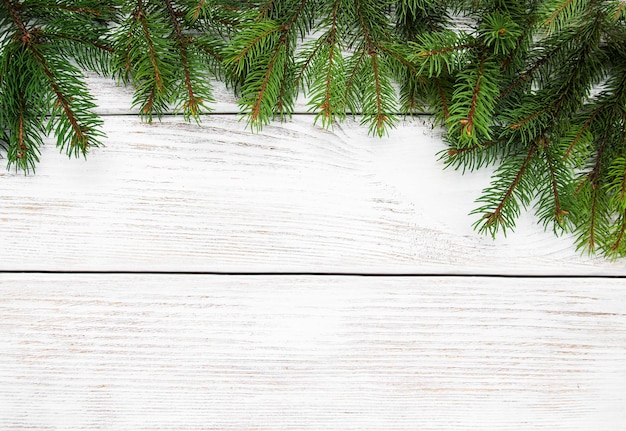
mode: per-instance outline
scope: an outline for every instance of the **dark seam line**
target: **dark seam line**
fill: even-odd
[[[409,118],[416,117],[429,117],[435,115],[434,113],[425,112],[415,113],[401,113],[397,112],[395,113],[390,113],[390,115]],[[200,117],[207,116],[241,116],[245,121],[245,112],[244,114],[237,112],[207,112],[199,115]],[[121,113],[99,113],[98,116],[103,117],[125,117],[132,116],[141,119],[141,115],[139,113],[127,112]],[[286,116],[309,116],[314,117],[318,115],[313,112],[294,112]],[[178,113],[169,112],[167,113],[162,113],[160,117],[171,117],[175,118],[178,117],[183,118],[182,114]],[[347,117],[353,116],[361,116],[365,114],[359,112],[354,114],[347,114]],[[158,123],[158,116],[154,115],[153,123]],[[276,122],[280,124],[280,119],[276,118]]]
[[[377,278],[387,277],[442,278],[473,278],[530,279],[626,279],[626,275],[619,275],[557,274],[547,274],[543,275],[529,274],[458,273],[371,273],[349,272],[327,272],[271,271],[240,271],[236,272],[230,271],[155,271],[109,270],[69,270],[65,271],[57,270],[0,270],[0,274],[45,274],[68,275],[163,275],[238,276],[275,276],[279,277],[286,276],[350,277]]]

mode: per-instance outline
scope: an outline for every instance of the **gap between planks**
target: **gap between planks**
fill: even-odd
[[[142,275],[151,276],[155,275],[172,276],[242,276],[265,277],[331,277],[386,278],[390,277],[399,278],[462,278],[473,277],[489,279],[543,279],[547,280],[554,279],[572,280],[597,279],[626,279],[626,275],[622,275],[556,274],[526,274],[474,273],[457,273],[453,274],[439,273],[412,273],[400,272],[396,273],[374,272],[329,272],[311,271],[305,272],[263,271],[167,271],[125,270],[121,271],[105,270],[38,270],[0,270],[0,274],[40,274],[63,275]]]

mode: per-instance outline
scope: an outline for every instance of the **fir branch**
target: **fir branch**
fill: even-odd
[[[551,223],[555,233],[562,232],[568,228],[568,216],[571,211],[565,208],[571,206],[568,197],[571,193],[570,186],[572,182],[571,172],[567,167],[560,163],[558,155],[554,154],[554,150],[548,144],[542,149],[543,163],[539,165],[545,177],[540,180],[546,185],[540,185],[538,196],[535,206],[539,220],[546,227]]]
[[[515,41],[514,46],[502,62],[501,70],[514,76],[523,68],[527,57],[530,53],[533,39],[535,35],[535,27],[537,18],[536,13],[536,2],[529,10],[524,10],[515,18],[524,23],[523,28],[519,31],[519,35]]]
[[[537,145],[530,145],[526,155],[520,163],[516,157],[511,157],[502,164],[495,174],[495,179],[490,188],[484,190],[482,196],[476,201],[486,203],[469,214],[478,214],[482,217],[473,225],[481,232],[489,232],[493,237],[500,229],[506,235],[507,230],[512,229],[521,210],[520,205],[525,208],[529,205],[532,191],[532,173],[529,173],[532,161],[537,152]],[[511,172],[514,176],[510,177]]]
[[[517,106],[511,108],[507,114],[501,116],[501,120],[507,127],[502,133],[510,137],[510,141],[517,142],[524,144],[535,141],[538,137],[545,133],[550,124],[552,116],[551,108],[545,100],[545,92],[541,92],[536,95],[525,97],[518,101]]]
[[[544,13],[547,17],[542,24],[552,33],[560,30],[565,26],[574,23],[576,19],[581,17],[588,7],[590,2],[589,0],[553,0],[544,2]]]
[[[395,94],[390,77],[391,71],[388,65],[379,53],[381,43],[388,42],[389,32],[385,31],[386,25],[386,17],[379,4],[365,0],[354,0],[353,4],[356,21],[354,25],[362,36],[355,54],[357,60],[352,62],[352,71],[347,84],[346,99],[352,99],[348,104],[354,108],[359,107],[362,115],[362,124],[369,124],[369,132],[381,136],[385,134],[389,127],[393,127],[397,121],[395,114],[397,110],[395,100]]]
[[[498,99],[503,99],[519,88],[532,83],[534,79],[534,75],[547,63],[552,60],[556,50],[550,52],[533,62],[531,66],[524,70],[517,73],[517,77],[505,88],[499,93]]]
[[[299,0],[282,2],[267,1],[261,8],[256,21],[248,25],[234,37],[225,51],[225,63],[236,78],[235,86],[241,95],[239,102],[242,112],[246,117],[250,127],[258,130],[276,116],[283,118],[291,114],[298,87],[294,83],[296,72],[295,50],[297,38],[301,38],[313,28],[312,15],[316,6],[313,0]]]
[[[15,24],[18,28],[21,33],[21,38],[23,43],[26,43],[31,37],[30,33],[27,29],[20,15],[19,15],[17,7],[9,0],[4,0],[5,5],[6,5],[12,19]]]
[[[43,136],[53,132],[57,139],[57,146],[71,156],[85,155],[90,147],[98,146],[103,135],[100,129],[102,122],[92,111],[95,105],[84,82],[82,73],[74,64],[91,64],[88,53],[95,49],[94,42],[104,37],[104,27],[98,23],[89,21],[91,16],[101,16],[109,11],[101,8],[102,14],[97,14],[90,7],[91,1],[76,2],[65,10],[62,18],[55,14],[43,15],[36,9],[41,3],[16,3],[4,0],[0,14],[5,11],[5,30],[13,29],[13,36],[0,41],[0,104],[4,111],[0,118],[0,126],[6,146],[8,163],[27,172],[35,169],[35,165],[39,160],[39,149],[43,144]],[[75,22],[67,23],[63,20],[70,16],[84,24],[84,38],[71,37],[76,31]]]
[[[300,73],[296,80],[297,86],[304,77],[303,87],[309,96],[309,108],[317,113],[315,121],[321,118],[322,126],[329,127],[336,118],[343,119],[346,114],[345,88],[346,88],[345,64],[342,52],[342,47],[338,38],[338,13],[340,0],[335,0],[332,11],[328,20],[328,28],[325,34],[303,51],[299,65]]]
[[[612,201],[614,207],[621,211],[626,210],[626,157],[617,157],[612,163],[607,172],[607,193],[612,197]]]
[[[441,31],[450,24],[445,2],[416,0],[399,0],[395,2],[396,31],[403,40],[410,41],[416,41],[418,36],[424,33]]]
[[[604,252],[610,257],[622,257],[626,256],[626,243],[624,240],[626,229],[626,160],[624,148],[626,143],[626,114],[622,113],[619,147],[619,155],[613,159],[607,170],[606,181],[604,187],[608,197],[609,209],[613,214],[616,221],[613,223],[607,236],[607,246]]]
[[[576,230],[578,234],[577,241],[578,247],[586,249],[591,253],[595,251],[598,246],[606,243],[605,239],[608,229],[606,224],[609,220],[607,196],[605,190],[602,186],[602,172],[606,162],[605,157],[607,153],[607,145],[609,138],[609,132],[605,131],[600,136],[597,143],[597,147],[591,171],[582,174],[582,178],[576,188],[574,196],[579,204],[579,211],[576,215],[577,219]]]
[[[138,0],[136,12],[133,14],[135,19],[140,23],[147,46],[150,62],[152,66],[157,91],[163,91],[163,81],[161,75],[161,68],[158,63],[156,50],[154,44],[152,35],[148,25],[145,8],[144,9],[142,0]],[[130,55],[126,55],[126,70],[132,69]],[[129,40],[128,47],[129,52],[131,49],[131,43]]]
[[[163,56],[165,45],[157,45],[167,38],[168,34],[163,28],[152,24],[148,20],[149,13],[143,0],[137,0],[132,11],[129,11],[129,15],[118,31],[116,36],[117,44],[115,48],[118,56],[118,61],[114,69],[114,73],[122,78],[125,83],[132,83],[136,88],[132,106],[140,105],[140,114],[150,122],[154,113],[160,116],[167,108],[170,98],[165,66],[164,61],[167,57]],[[160,31],[157,35],[154,31]]]
[[[307,78],[307,86],[309,98],[308,103],[312,110],[317,111],[316,121],[321,117],[322,127],[329,127],[336,118],[343,119],[346,114],[346,102],[344,94],[345,86],[345,63],[341,51],[341,47],[333,39],[333,34],[329,33],[327,37],[323,37],[315,46],[305,65]]]
[[[84,45],[89,46],[108,53],[114,53],[115,51],[112,47],[102,43],[92,40],[74,35],[61,33],[54,33],[46,32],[44,37],[54,38],[64,40],[71,42],[75,42]]]
[[[280,73],[284,70],[283,65],[286,60],[286,47],[283,41],[273,53],[267,65],[267,69],[264,74],[255,96],[250,102],[246,103],[246,99],[243,99],[245,104],[250,106],[249,116],[251,125],[259,126],[269,121],[274,111],[275,104],[279,103],[281,91],[276,92],[274,88],[278,87],[282,89],[282,81]],[[254,78],[256,74],[249,75]]]
[[[254,63],[254,59],[260,57],[265,53],[266,44],[274,44],[275,35],[281,31],[281,27],[274,21],[267,20],[258,22],[253,25],[248,26],[237,35],[231,42],[225,51],[224,62],[226,66],[232,67],[235,74],[243,77],[252,67]]]
[[[626,256],[626,250],[625,243],[624,239],[626,235],[626,210],[619,215],[616,221],[615,225],[616,227],[613,240],[611,238],[611,246],[606,250],[606,255],[611,258],[618,257],[622,257]]]
[[[275,6],[276,0],[265,0],[265,5],[260,8],[258,16],[257,21],[261,21],[265,19],[271,19],[270,15],[272,10]]]
[[[205,0],[199,0],[195,6],[190,9],[188,16],[193,21],[198,20],[201,16],[207,18],[208,11],[209,1]]]
[[[183,84],[186,95],[183,99],[182,107],[184,118],[188,120],[191,116],[197,120],[201,112],[204,105],[204,101],[202,97],[196,95],[194,82],[190,68],[188,45],[193,42],[193,38],[184,36],[178,17],[171,0],[165,0],[165,4],[172,24],[175,30],[176,45],[183,73]],[[207,95],[210,95],[210,91],[207,91]]]
[[[612,19],[615,22],[626,19],[626,1],[613,1],[615,2],[611,2],[610,6],[613,6],[614,9],[612,11],[609,15]]]
[[[408,59],[410,54],[406,46],[398,43],[380,44],[379,49],[380,53],[386,58],[393,72],[394,77],[400,88],[400,112],[407,114],[411,114],[418,113],[418,110],[424,111],[427,107],[429,98],[434,84],[421,75],[415,64]]]
[[[503,55],[509,55],[518,45],[519,40],[525,35],[519,25],[511,18],[510,14],[500,10],[495,10],[483,17],[479,30],[480,36],[485,46],[489,48],[492,53],[496,56]]]
[[[176,112],[181,111],[185,120],[199,120],[201,114],[209,111],[207,104],[213,100],[210,75],[221,76],[221,68],[216,59],[218,46],[219,32],[204,35],[210,26],[203,22],[186,20],[192,8],[197,7],[196,3],[179,0],[167,0],[163,3],[149,2],[142,0],[126,0],[124,9],[126,17],[115,33],[115,43],[116,57],[114,71],[125,83],[132,84],[135,88],[133,106],[139,106],[142,117],[150,121],[155,114],[159,117],[171,108]],[[207,20],[212,16],[204,16]]]
[[[546,157],[545,157],[548,169],[551,188],[553,199],[555,203],[554,217],[559,225],[563,225],[563,217],[569,213],[565,210],[562,207],[557,179],[557,176],[554,162],[550,156],[546,152]]]
[[[447,30],[433,33],[425,33],[417,36],[417,42],[410,44],[416,52],[409,56],[409,60],[419,65],[419,75],[425,74],[430,77],[436,77],[449,72],[456,70],[463,61],[461,56],[476,46],[475,41],[468,35],[463,32],[455,32]]]
[[[249,126],[255,129],[259,129],[273,118],[276,111],[276,107],[280,102],[284,62],[288,61],[288,56],[286,40],[284,36],[282,26],[272,21],[263,21],[237,36],[225,56],[225,62],[242,81],[241,92],[242,94],[239,103],[247,117]],[[261,46],[270,47],[268,56]]]
[[[351,111],[355,114],[359,112],[359,102],[360,104],[358,89],[358,73],[360,69],[360,65],[363,63],[366,56],[365,50],[360,50],[349,58],[350,67],[349,68],[349,72],[347,76],[345,89],[346,99]]]
[[[443,112],[443,120],[446,121],[450,118],[450,111],[449,106],[450,104],[449,99],[446,95],[444,91],[443,85],[440,79],[436,78],[434,80],[437,91],[438,99],[442,108]]]
[[[484,141],[492,140],[490,129],[498,92],[498,86],[494,78],[500,74],[497,65],[486,58],[482,58],[458,74],[458,82],[452,97],[452,104],[450,108],[450,115],[447,121],[449,132],[453,135],[458,137],[460,145],[469,145]]]
[[[57,105],[61,108],[73,133],[70,134],[70,146],[75,152],[79,151],[86,155],[90,143],[88,134],[89,128],[80,123],[74,110],[70,103],[70,96],[65,93],[55,75],[50,68],[46,60],[39,50],[32,45],[28,45],[31,51],[44,73],[56,97]],[[66,128],[62,121],[59,121],[58,133],[62,137],[62,128]],[[55,122],[52,117],[51,123]],[[63,144],[64,140],[62,140],[61,145]]]
[[[585,120],[583,124],[578,127],[574,126],[568,135],[567,133],[562,141],[566,146],[563,152],[562,161],[567,162],[574,159],[573,165],[580,168],[582,163],[586,160],[588,156],[585,151],[580,148],[588,147],[593,139],[591,128],[599,113],[601,108],[598,108],[591,113]],[[582,157],[577,156],[582,153]]]
[[[439,153],[440,158],[444,163],[446,167],[452,167],[455,169],[461,169],[462,172],[471,171],[493,164],[506,155],[506,139],[500,139],[462,147],[454,147],[444,150]]]
[[[386,126],[392,121],[389,117],[384,106],[385,105],[382,88],[384,84],[382,81],[381,73],[376,51],[372,50],[369,54],[371,58],[371,62],[375,85],[374,89],[375,95],[375,113],[373,114],[373,121],[369,131],[375,130],[376,135],[382,136],[386,130]],[[372,115],[368,112],[364,112],[365,115]]]

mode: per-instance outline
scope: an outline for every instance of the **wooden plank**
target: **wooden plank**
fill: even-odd
[[[558,239],[538,226],[531,215],[520,219],[518,232],[494,241],[471,230],[474,218],[467,216],[480,190],[490,182],[487,170],[463,176],[452,170],[444,170],[435,153],[445,148],[437,135],[419,119],[405,122],[385,140],[368,137],[365,129],[350,121],[330,132],[313,125],[310,116],[298,116],[288,123],[268,126],[261,134],[250,134],[233,115],[209,116],[200,126],[169,118],[149,126],[133,116],[106,117],[107,147],[94,150],[86,160],[69,160],[51,145],[45,147],[35,176],[11,172],[0,174],[0,270],[60,270],[211,271],[381,272],[503,274],[626,274],[626,263],[580,256],[569,237]]]
[[[0,280],[0,429],[216,430],[478,430],[621,431],[626,420],[626,293],[623,280],[585,279],[417,278],[56,275],[4,274]]]

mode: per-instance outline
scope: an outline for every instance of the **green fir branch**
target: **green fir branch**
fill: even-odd
[[[535,205],[536,213],[540,223],[547,227],[552,225],[553,230],[556,234],[565,232],[569,229],[571,221],[569,215],[571,210],[572,204],[570,197],[572,195],[573,173],[565,164],[561,163],[560,154],[550,145],[546,145],[541,152],[541,161],[538,165],[538,191]]]
[[[450,108],[450,115],[447,121],[449,133],[458,137],[459,146],[471,145],[492,139],[490,130],[498,93],[498,83],[493,79],[499,73],[497,64],[485,58],[476,61],[472,65],[459,72],[457,76],[457,83],[452,98],[452,104]]]
[[[550,34],[561,30],[567,26],[574,25],[581,20],[589,6],[592,0],[548,0],[542,4],[542,10],[541,12],[544,17],[542,24]]]
[[[93,111],[95,105],[84,81],[84,76],[76,64],[91,66],[95,69],[105,69],[110,50],[106,44],[105,27],[93,17],[113,16],[109,8],[90,1],[60,2],[53,5],[59,13],[43,14],[40,9],[48,5],[44,3],[4,0],[0,5],[0,25],[5,31],[5,37],[0,39],[0,105],[3,111],[0,117],[0,124],[8,165],[27,172],[35,170],[45,135],[55,134],[57,147],[70,156],[85,156],[89,149],[100,145],[104,135],[101,129],[102,122]],[[69,35],[78,35],[76,23],[82,23],[84,34],[79,37],[62,37]],[[96,51],[101,57],[94,60],[90,58]]]
[[[193,2],[166,0],[162,3],[148,2],[144,0],[126,0],[124,7],[126,16],[115,32],[115,45],[116,59],[114,63],[114,74],[124,82],[135,87],[133,106],[139,107],[141,115],[150,122],[155,114],[158,117],[172,109],[176,112],[182,112],[184,119],[188,121],[193,118],[198,121],[201,114],[209,112],[207,104],[213,101],[212,90],[209,79],[213,76],[221,76],[220,64],[216,59],[221,57],[217,52],[220,48],[219,42],[213,42],[221,36],[215,35],[211,38],[203,37],[202,32],[206,25],[205,19],[211,19],[212,15],[202,14],[203,21],[200,17],[203,6]],[[186,17],[193,13],[198,10],[198,18],[192,22],[186,21]]]
[[[246,26],[233,38],[225,49],[224,62],[234,77],[235,87],[240,95],[239,104],[250,127],[256,131],[276,117],[285,118],[292,112],[298,86],[294,85],[296,74],[295,48],[297,40],[312,30],[314,24],[312,19],[315,2],[311,0],[299,0],[281,4],[269,0],[261,7],[256,21]]]
[[[474,40],[470,36],[463,32],[456,32],[448,30],[443,30],[439,32],[421,34],[417,37],[417,41],[411,44],[415,53],[409,55],[409,59],[419,65],[419,75],[425,74],[429,77],[437,77],[444,73],[448,73],[457,69],[466,62],[464,55],[472,48],[476,46]]]
[[[512,155],[503,161],[496,171],[491,186],[485,189],[476,202],[484,204],[474,210],[469,214],[480,214],[480,219],[475,222],[474,227],[480,232],[486,232],[494,236],[501,231],[505,236],[508,230],[513,229],[522,209],[526,209],[530,205],[535,187],[535,180],[534,168],[537,156],[537,146],[531,145],[525,155]]]
[[[381,51],[381,44],[391,42],[386,13],[385,4],[374,0],[353,0],[353,10],[355,34],[361,35],[352,41],[351,45],[355,51],[348,62],[348,67],[350,71],[346,87],[346,97],[352,112],[361,114],[361,124],[367,124],[370,133],[382,136],[397,123],[396,115],[398,111],[397,107],[396,92],[391,78],[392,74],[392,68],[388,60]]]
[[[317,29],[325,31],[320,37],[306,45],[298,57],[297,68],[299,72],[295,80],[296,86],[301,87],[309,99],[308,104],[310,110],[316,113],[315,122],[321,119],[322,126],[328,128],[337,120],[341,121],[345,118],[347,109],[346,95],[345,91],[347,79],[345,72],[346,64],[343,52],[344,48],[340,35],[341,29],[339,20],[342,0],[333,0],[327,15],[319,22]]]

